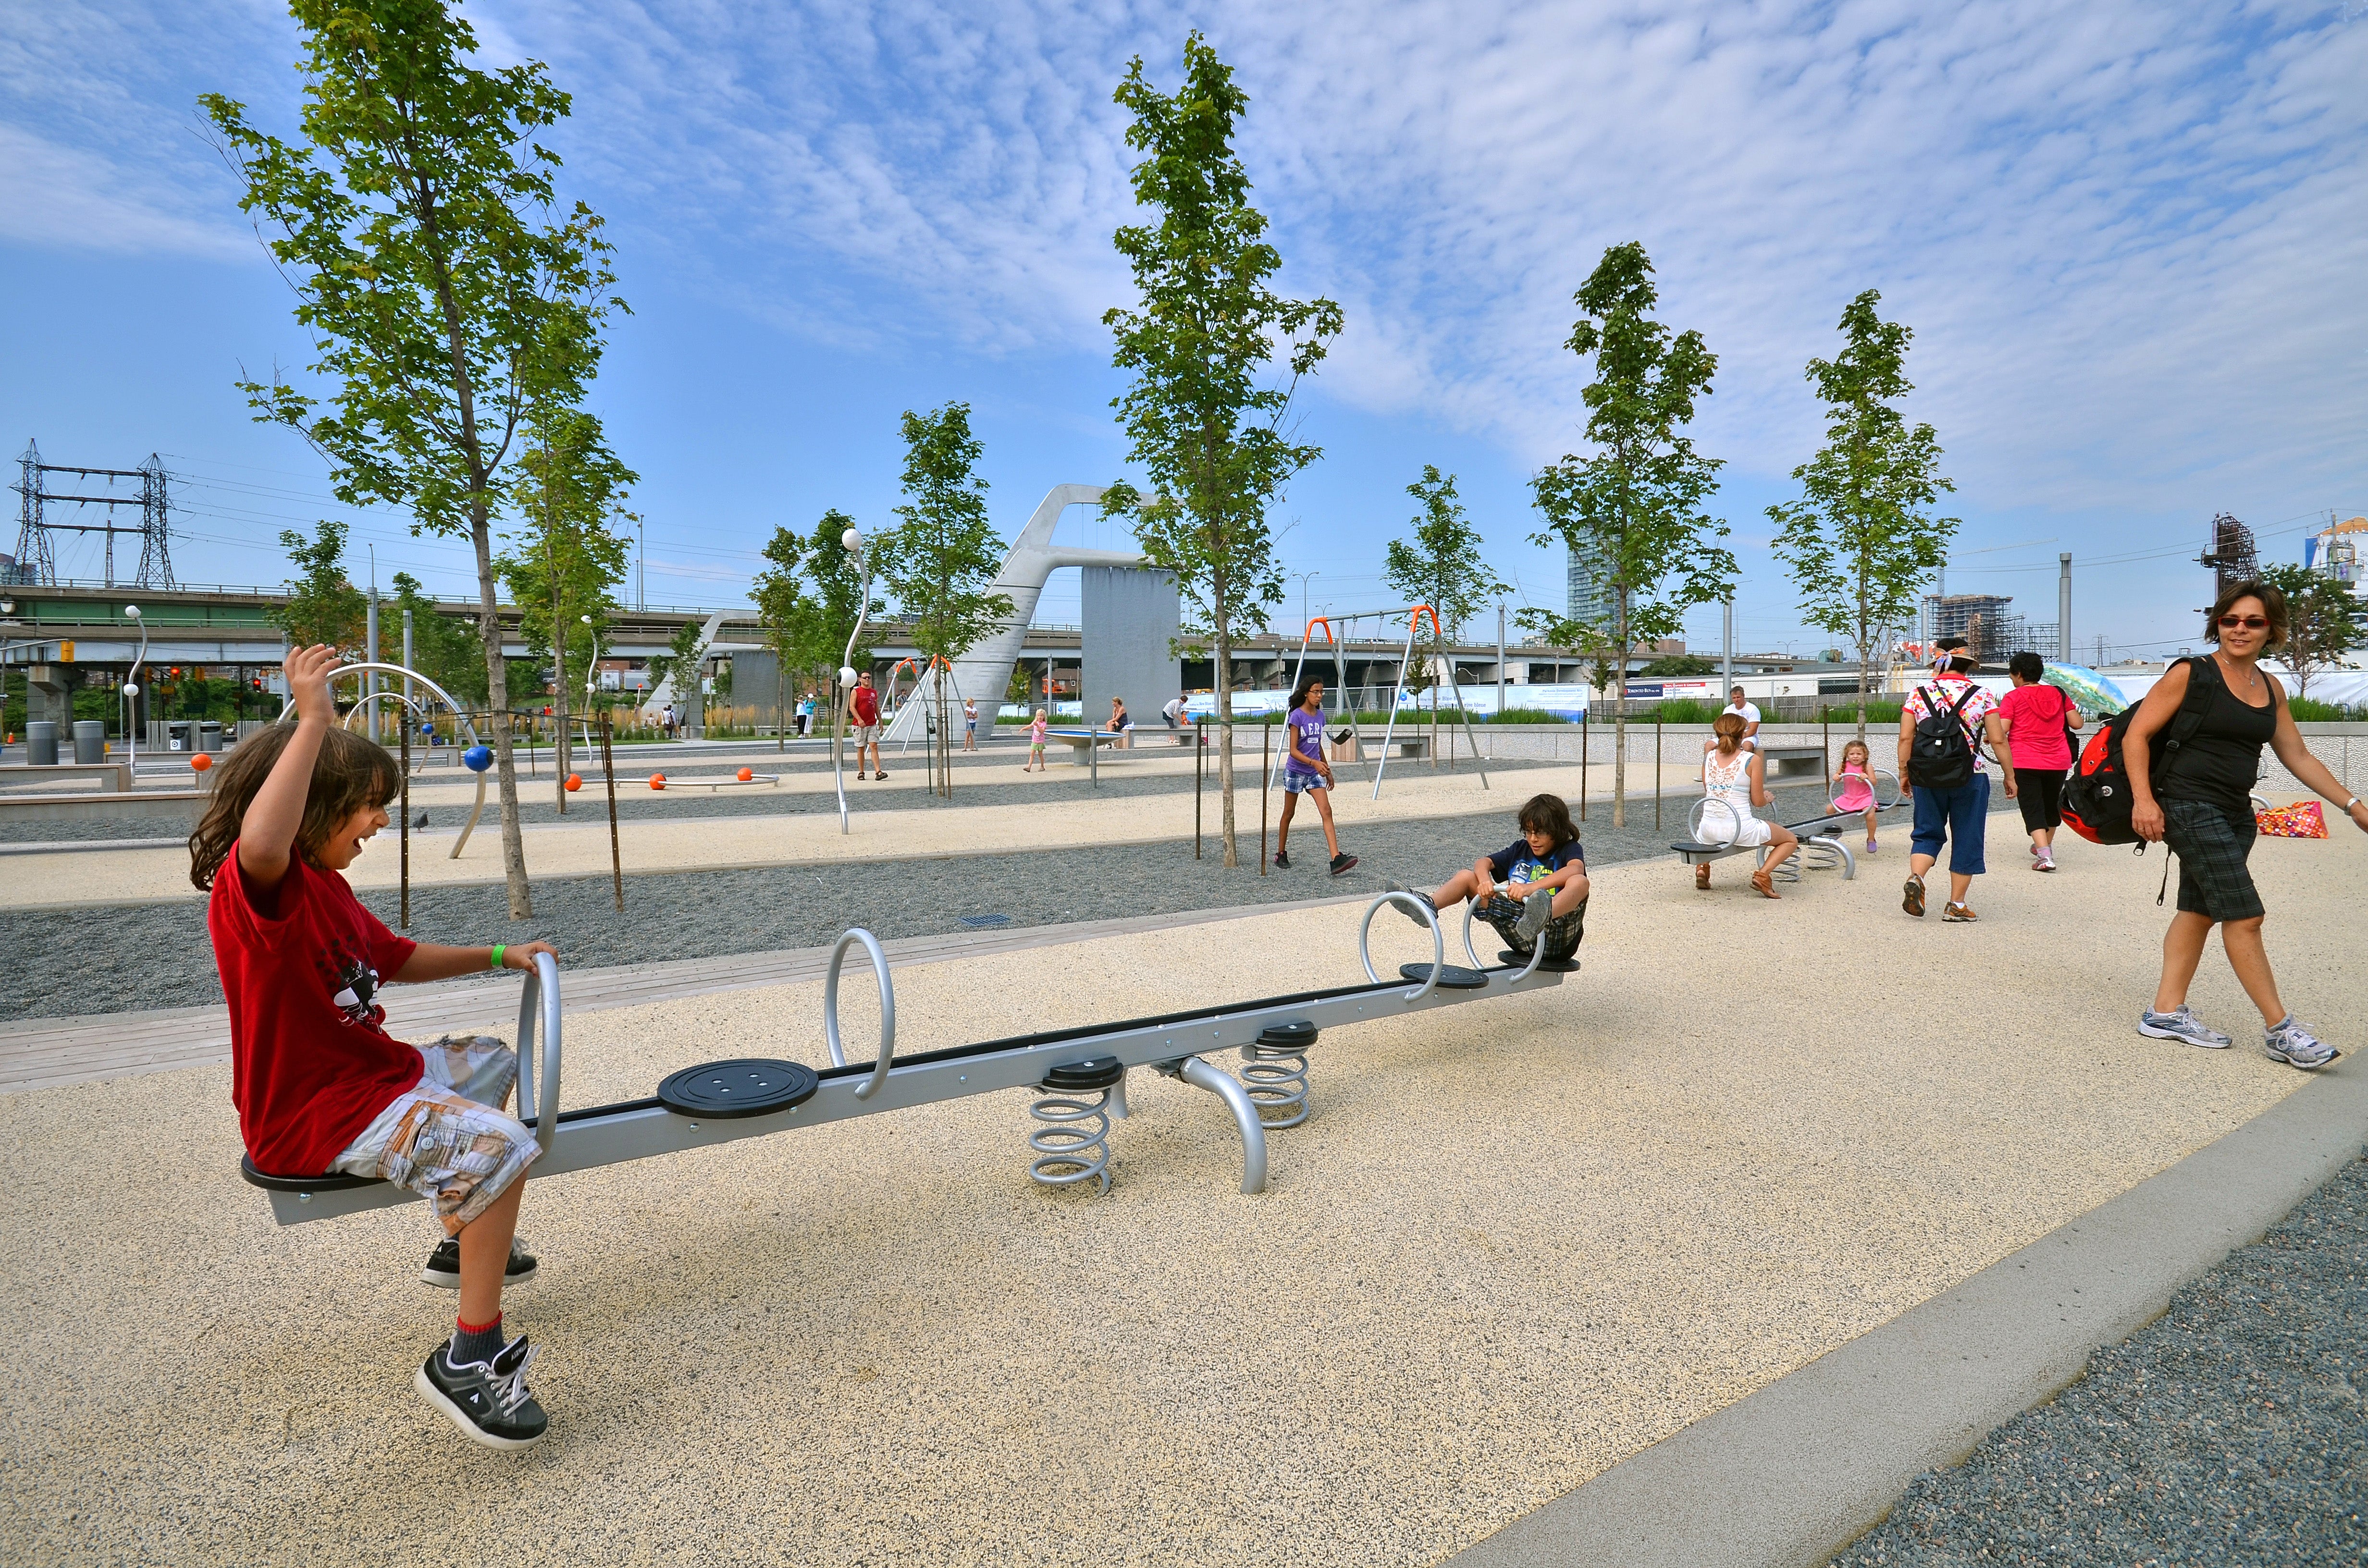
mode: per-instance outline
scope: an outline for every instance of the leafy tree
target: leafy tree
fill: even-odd
[[[1552,643],[1578,649],[1596,665],[1596,687],[1617,690],[1637,649],[1679,633],[1686,608],[1725,598],[1738,571],[1732,552],[1719,543],[1730,530],[1702,509],[1722,463],[1697,454],[1686,431],[1699,397],[1709,395],[1716,361],[1696,330],[1675,335],[1651,313],[1658,300],[1649,259],[1640,242],[1611,245],[1574,298],[1583,313],[1565,345],[1576,354],[1594,357],[1595,380],[1585,389],[1586,435],[1598,449],[1588,457],[1568,455],[1533,477],[1533,499],[1547,526],[1531,540],[1541,546],[1558,542],[1598,563],[1610,613],[1598,617],[1572,617],[1540,608],[1525,609],[1519,619]],[[1625,825],[1625,711],[1616,707],[1613,826]]]
[[[1853,644],[1858,652],[1857,734],[1865,739],[1869,670],[1877,651],[1915,617],[1923,580],[1941,564],[1959,519],[1930,515],[1940,494],[1955,487],[1937,472],[1941,451],[1930,424],[1907,425],[1896,403],[1913,388],[1903,373],[1912,329],[1879,318],[1879,291],[1868,289],[1845,308],[1839,325],[1845,345],[1834,360],[1810,359],[1805,374],[1827,406],[1827,445],[1792,475],[1804,490],[1802,499],[1766,508],[1778,529],[1773,547],[1799,585],[1804,621]]]
[[[1480,560],[1481,538],[1470,524],[1456,492],[1454,475],[1442,476],[1435,465],[1425,465],[1422,478],[1406,488],[1422,506],[1411,523],[1411,540],[1392,540],[1386,546],[1384,577],[1392,589],[1415,603],[1430,605],[1436,615],[1440,634],[1448,641],[1460,641],[1466,624],[1491,597],[1505,592],[1508,586]]]
[[[1232,721],[1230,656],[1236,638],[1262,630],[1283,592],[1267,514],[1292,476],[1322,455],[1320,448],[1289,439],[1283,426],[1298,381],[1313,371],[1343,325],[1341,308],[1330,300],[1292,301],[1269,288],[1281,258],[1264,237],[1268,220],[1247,200],[1251,186],[1232,139],[1249,100],[1198,31],[1185,42],[1184,84],[1170,97],[1151,86],[1137,55],[1113,98],[1133,116],[1125,138],[1143,157],[1130,176],[1137,202],[1159,215],[1156,224],[1121,226],[1113,244],[1130,264],[1140,303],[1105,313],[1116,343],[1114,364],[1136,379],[1113,404],[1130,438],[1129,457],[1149,474],[1148,495],[1121,480],[1104,494],[1105,516],[1133,516],[1135,535],[1152,562],[1176,574],[1190,635],[1212,641],[1218,722]],[[1225,867],[1239,865],[1232,748],[1218,752]],[[1279,386],[1264,380],[1278,357],[1289,371]]]
[[[488,71],[469,63],[477,48],[472,30],[438,0],[290,0],[303,39],[302,140],[292,143],[249,125],[245,106],[216,93],[199,100],[245,187],[240,208],[277,232],[268,248],[299,298],[295,312],[321,355],[311,369],[332,386],[324,404],[281,377],[240,382],[259,419],[298,431],[329,460],[340,500],[410,507],[420,529],[469,536],[474,547],[491,707],[508,706],[490,529],[521,425],[532,408],[577,406],[599,360],[601,323],[616,301],[599,218],[580,202],[560,214],[552,179],[560,160],[539,139],[571,110],[540,62]],[[510,915],[519,920],[532,914],[517,808],[516,770],[506,729],[494,731]]]
[[[986,483],[973,472],[984,449],[970,429],[968,405],[955,401],[928,415],[903,414],[902,429],[908,449],[901,487],[908,501],[894,509],[901,523],[875,540],[875,569],[910,618],[912,641],[927,669],[932,666],[940,751],[947,752],[939,770],[940,792],[951,794],[949,707],[945,666],[1014,613],[1011,597],[990,590],[1006,551],[985,515]]]
[[[630,543],[608,521],[635,475],[607,449],[598,418],[575,409],[539,409],[529,444],[511,480],[512,497],[523,528],[504,540],[511,548],[495,564],[520,615],[522,635],[535,661],[551,660],[556,733],[554,786],[561,812],[566,807],[564,779],[571,770],[570,708],[571,673],[586,670],[597,634],[615,603],[609,590],[626,577]]]
[[[407,573],[397,572],[393,579],[395,594],[391,632],[400,638],[402,612],[410,610],[413,627],[412,667],[439,686],[460,702],[481,706],[485,702],[487,687],[482,642],[469,624],[440,612],[437,600],[424,592],[419,582]],[[381,638],[388,634],[387,618],[382,616]]]
[[[342,558],[349,526],[325,518],[319,521],[313,540],[295,530],[283,530],[279,538],[298,574],[289,582],[289,601],[269,610],[268,616],[295,647],[324,643],[348,654],[361,653],[367,635],[367,599],[348,579]]]
[[[1646,676],[1681,677],[1709,676],[1717,672],[1719,664],[1706,656],[1688,653],[1664,656],[1645,664],[1637,673]]]
[[[710,644],[701,635],[702,624],[689,619],[670,638],[667,653],[652,657],[648,664],[653,691],[672,676],[675,687],[674,699],[679,722],[686,724],[695,723],[702,701],[701,673]]]
[[[848,654],[847,641],[855,625],[863,582],[857,556],[844,548],[844,535],[856,525],[852,517],[834,508],[826,511],[809,536],[779,525],[762,552],[769,564],[755,578],[755,598],[768,644],[774,652],[786,679],[809,683],[831,693],[834,712],[839,697],[837,671]],[[851,661],[859,669],[871,663],[871,649],[859,645]],[[885,603],[875,597],[869,609],[876,613]]]
[[[2260,576],[2286,597],[2289,619],[2287,640],[2276,657],[2294,675],[2294,697],[2306,698],[2308,683],[2328,670],[2343,667],[2346,655],[2368,643],[2368,612],[2348,585],[2300,564],[2287,563],[2265,567]]]

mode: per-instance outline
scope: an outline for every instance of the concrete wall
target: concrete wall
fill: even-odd
[[[1081,568],[1082,712],[1095,728],[1107,722],[1110,698],[1121,698],[1138,727],[1159,727],[1161,708],[1181,691],[1181,664],[1173,648],[1179,627],[1178,594],[1172,574],[1154,569],[1089,566]]]

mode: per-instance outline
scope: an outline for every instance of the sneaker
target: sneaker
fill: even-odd
[[[2051,850],[2042,853],[2034,862],[2032,869],[2036,871],[2052,873],[2057,869]]]
[[[1943,922],[1966,923],[1975,923],[1978,917],[1969,905],[1962,903],[1951,902],[1944,904]]]
[[[1911,916],[1920,918],[1925,915],[1925,889],[1921,878],[1911,875],[1903,885],[1903,910]]]
[[[1342,875],[1359,864],[1359,858],[1344,853],[1333,855],[1329,863],[1329,875],[1336,877]]]
[[[2232,1043],[2230,1037],[2205,1026],[2188,1006],[2183,1005],[2170,1013],[2159,1013],[2148,1008],[2142,1011],[2137,1031],[2143,1036],[2180,1040],[2202,1049],[2226,1049]]]
[[[1291,865],[1286,852],[1278,849],[1273,858],[1272,862],[1273,867],[1279,869],[1289,869]]]
[[[450,1341],[440,1344],[416,1372],[415,1385],[430,1404],[442,1411],[466,1437],[486,1447],[507,1449],[525,1449],[542,1438],[549,1417],[526,1387],[525,1375],[534,1353],[523,1334],[487,1361],[455,1366],[450,1359]]]
[[[1386,884],[1386,892],[1409,894],[1430,913],[1431,919],[1428,922],[1402,903],[1393,900],[1391,906],[1419,926],[1427,927],[1437,921],[1439,911],[1431,895],[1393,881]]]
[[[457,1290],[460,1287],[460,1248],[457,1237],[449,1237],[438,1244],[421,1273],[422,1282],[432,1286]],[[526,1251],[521,1241],[514,1236],[505,1274],[505,1286],[518,1285],[535,1278],[539,1268],[536,1257]]]
[[[2289,1014],[2280,1024],[2265,1031],[2265,1051],[2272,1059],[2304,1070],[2316,1069],[2332,1061],[2340,1054],[2336,1050],[2318,1040]]]
[[[1533,943],[1551,922],[1553,897],[1552,890],[1543,890],[1522,900],[1521,911],[1515,923],[1515,935],[1520,940]]]

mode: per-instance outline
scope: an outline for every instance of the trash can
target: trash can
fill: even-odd
[[[72,733],[74,759],[76,764],[100,764],[106,761],[106,726],[104,721],[74,721]]]
[[[28,763],[34,766],[56,766],[59,762],[58,727],[55,722],[28,722],[27,728]]]
[[[220,754],[223,748],[223,726],[220,722],[201,721],[199,725],[199,745],[200,750],[210,754]]]
[[[194,721],[167,721],[166,728],[168,750],[187,753],[192,748]]]

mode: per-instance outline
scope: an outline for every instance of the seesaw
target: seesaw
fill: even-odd
[[[1828,811],[1802,821],[1782,824],[1802,841],[1800,859],[1813,870],[1840,869],[1845,881],[1854,880],[1855,858],[1846,842],[1836,833],[1816,831],[1849,821],[1872,806],[1879,814],[1901,808],[1903,802],[1896,776],[1878,768],[1863,785],[1853,781],[1830,800]],[[1733,806],[1719,797],[1706,796],[1694,802],[1688,815],[1688,839],[1670,845],[1683,865],[1705,865],[1728,857],[1755,851],[1764,862],[1766,846],[1737,844],[1742,824]],[[1775,880],[1795,883],[1800,876],[1796,864],[1789,861],[1776,871]]]
[[[835,944],[825,978],[822,1028],[831,1065],[817,1072],[795,1062],[731,1058],[671,1073],[649,1098],[561,1110],[562,1017],[558,965],[541,953],[526,979],[519,1006],[518,1105],[544,1152],[533,1168],[536,1179],[1015,1087],[1033,1090],[1030,1176],[1048,1186],[1110,1185],[1110,1119],[1126,1116],[1126,1074],[1142,1066],[1215,1094],[1232,1116],[1243,1143],[1242,1193],[1262,1192],[1267,1177],[1266,1130],[1299,1125],[1310,1115],[1307,1054],[1322,1030],[1560,984],[1560,969],[1540,967],[1545,944],[1535,944],[1526,967],[1481,965],[1474,949],[1468,906],[1463,941],[1471,967],[1448,965],[1438,916],[1409,893],[1388,892],[1367,906],[1358,940],[1367,983],[895,1056],[895,1005],[889,964],[871,932],[851,928]],[[265,1174],[244,1159],[243,1178],[266,1190],[281,1226],[410,1202],[418,1195],[375,1177]],[[848,1064],[840,1034],[837,996],[844,959],[859,945],[872,964],[881,1005],[881,1046],[871,1062]],[[1369,951],[1372,916],[1392,902],[1411,911],[1431,934],[1433,961],[1401,965],[1398,979],[1383,981]],[[1241,1080],[1204,1059],[1236,1051],[1245,1062]]]

